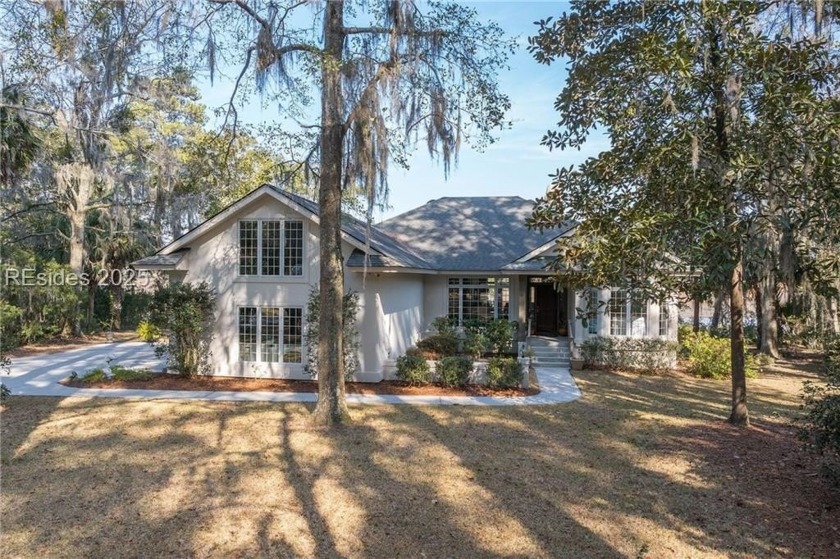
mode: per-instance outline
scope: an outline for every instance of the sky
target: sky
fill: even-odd
[[[579,163],[607,148],[608,140],[602,136],[592,137],[582,149],[563,152],[550,150],[539,143],[545,132],[556,127],[558,116],[553,107],[555,98],[562,89],[566,78],[565,66],[561,61],[548,66],[538,64],[526,50],[528,36],[536,33],[535,21],[562,14],[568,7],[567,2],[529,1],[486,1],[465,3],[476,8],[479,19],[496,21],[510,36],[518,36],[518,49],[509,61],[510,70],[499,75],[500,89],[510,97],[512,105],[507,118],[514,123],[511,128],[498,133],[498,141],[482,152],[462,145],[458,166],[451,169],[448,179],[444,178],[443,166],[431,160],[425,146],[420,144],[411,159],[408,171],[392,164],[389,174],[389,208],[374,215],[374,221],[390,218],[437,198],[448,196],[518,196],[531,199],[544,195],[550,183],[550,176],[557,168]],[[280,120],[276,107],[261,108],[259,102],[255,101],[240,109],[240,119],[245,122],[254,123]],[[232,85],[231,80],[217,80],[213,87],[206,83],[202,85],[204,102],[213,107],[226,102]]]

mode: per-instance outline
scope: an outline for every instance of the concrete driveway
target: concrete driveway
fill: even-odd
[[[117,342],[94,345],[55,353],[28,356],[12,359],[11,375],[3,375],[2,381],[14,395],[39,396],[68,396],[155,399],[174,399],[232,401],[317,402],[317,393],[271,392],[192,391],[125,389],[72,388],[57,384],[74,370],[80,375],[94,368],[106,366],[108,358],[113,358],[111,363],[126,367],[162,371],[165,362],[155,356],[152,347],[142,342]],[[477,405],[484,406],[537,405],[557,404],[577,400],[581,394],[574,380],[567,369],[543,367],[536,367],[541,392],[537,395],[518,397],[487,396],[375,395],[347,394],[347,401],[351,404]]]
[[[80,376],[92,369],[106,366],[109,358],[113,358],[111,363],[130,368],[141,368],[156,371],[164,370],[164,361],[155,356],[153,348],[145,342],[115,342],[88,346],[55,353],[32,355],[24,357],[12,358],[11,371],[9,375],[2,375],[0,381],[8,387],[14,395],[49,396],[69,396],[77,393],[78,389],[63,386],[57,383],[71,374],[75,370]]]

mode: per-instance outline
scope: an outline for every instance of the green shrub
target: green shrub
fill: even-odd
[[[412,385],[419,385],[431,383],[431,372],[428,361],[420,357],[409,355],[405,355],[398,358],[396,363],[397,371],[397,378],[406,382]]]
[[[462,386],[467,384],[473,367],[473,361],[467,357],[459,356],[450,356],[444,358],[438,362],[435,367],[438,381],[444,386],[450,387],[455,386]]]
[[[6,356],[2,354],[2,349],[0,349],[0,373],[4,374],[8,374],[10,372],[11,362]],[[0,402],[5,401],[11,394],[10,389],[4,384],[0,382]]]
[[[448,317],[442,317],[444,316],[435,318],[432,322],[432,327],[438,335],[457,335],[456,325],[454,321]]]
[[[417,342],[417,348],[424,351],[428,354],[433,354],[438,357],[454,356],[458,351],[458,338],[454,331],[450,334],[435,334]]]
[[[487,347],[489,351],[497,355],[511,351],[515,334],[517,329],[517,322],[500,319],[487,322],[486,329]]]
[[[599,336],[587,339],[580,347],[581,354],[586,364],[619,369],[630,369],[642,371],[659,372],[670,369],[677,346],[671,341],[655,338],[632,338]]]
[[[428,350],[424,350],[416,347],[411,347],[406,350],[406,355],[418,357],[422,358],[425,360],[435,360],[440,357],[437,353]]]
[[[731,374],[731,348],[729,339],[715,337],[704,331],[700,331],[685,337],[681,343],[681,355],[685,356],[687,370],[692,374],[701,378],[709,378],[719,380],[729,378]],[[758,361],[754,355],[747,353],[745,357],[745,373],[748,378],[756,378],[759,368]]]
[[[178,371],[181,376],[189,377],[209,370],[210,353],[209,348],[214,324],[215,296],[212,288],[205,282],[195,284],[187,283],[176,283],[160,289],[154,294],[149,311],[149,321],[167,334],[167,341],[156,343],[156,352],[160,355],[166,354],[171,368]]]
[[[343,337],[343,354],[344,376],[346,381],[352,380],[359,367],[360,335],[356,324],[359,308],[359,294],[355,292],[348,292],[343,296],[342,303]],[[303,369],[313,378],[317,377],[318,367],[318,358],[320,315],[320,288],[316,285],[311,288],[307,305],[304,337],[306,352],[306,361]],[[295,358],[293,354],[288,358]]]
[[[826,339],[827,357],[825,367],[827,383],[823,386],[807,381],[803,389],[804,408],[806,412],[804,424],[800,430],[800,437],[803,441],[805,448],[819,458],[824,476],[833,484],[840,487],[840,336],[835,336],[834,339]]]
[[[146,320],[142,320],[137,327],[136,332],[139,338],[146,342],[156,342],[161,336],[161,332],[159,328]]]
[[[511,351],[517,327],[517,322],[503,319],[472,319],[464,322],[464,352],[474,358],[478,358],[487,353],[491,353],[497,356]]]
[[[474,328],[465,329],[465,336],[463,345],[464,353],[474,359],[478,359],[486,352],[488,341],[485,331],[479,328],[473,327]]]
[[[152,299],[152,295],[148,293],[141,293],[127,292],[124,296],[121,311],[121,327],[124,329],[135,329],[139,326],[141,321],[146,314]]]
[[[100,382],[108,380],[106,376],[105,372],[103,368],[96,368],[89,371],[81,377],[81,381],[87,383],[91,383]]]
[[[140,381],[154,379],[155,373],[145,370],[131,369],[116,365],[110,366],[110,378],[105,368],[100,367],[90,370],[79,379],[84,383],[97,383],[109,380],[120,381]]]
[[[15,348],[21,344],[21,330],[20,319],[22,312],[20,308],[9,304],[0,298],[0,351]]]
[[[111,371],[113,376],[113,380],[122,381],[139,381],[154,379],[155,373],[151,372],[152,371],[126,368],[119,366],[112,366]]]
[[[519,387],[522,380],[522,366],[515,358],[505,357],[494,357],[489,359],[487,368],[488,386],[495,388],[512,388]]]

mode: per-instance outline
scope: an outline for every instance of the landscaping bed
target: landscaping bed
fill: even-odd
[[[189,378],[163,373],[138,372],[130,378],[119,378],[107,379],[98,374],[93,378],[78,378],[61,381],[62,385],[81,388],[205,391],[286,392],[314,393],[318,391],[318,381],[282,379],[268,379],[200,376]],[[435,384],[413,386],[403,381],[384,381],[377,383],[346,382],[345,386],[348,394],[393,395],[468,396],[523,396],[539,394],[539,389],[535,388],[524,389],[518,388],[492,388],[480,385],[470,385],[454,387],[446,387]]]

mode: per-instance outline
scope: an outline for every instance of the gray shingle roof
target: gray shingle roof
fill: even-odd
[[[402,267],[424,269],[432,269],[430,265],[404,244],[378,229],[375,225],[370,227],[369,238],[370,247],[385,257],[371,257],[368,267]],[[367,224],[347,214],[342,215],[342,229],[344,233],[352,237],[361,243],[368,243],[368,231]],[[275,189],[312,213],[318,214],[319,208],[318,204],[296,194],[274,187]],[[364,267],[364,252],[355,249],[347,265]]]
[[[373,252],[368,258],[367,266],[373,268],[389,267],[436,271],[488,272],[493,271],[538,271],[545,265],[541,259],[524,263],[514,262],[550,242],[572,226],[566,225],[557,229],[540,232],[527,229],[524,222],[532,213],[534,202],[517,196],[509,197],[446,197],[431,201],[420,207],[370,227],[364,222],[346,214],[342,217],[342,232],[364,245],[369,245]],[[161,254],[165,247],[154,255],[138,260],[133,264],[139,268],[175,267],[188,249],[177,250],[168,255]],[[270,188],[316,216],[320,211],[317,203],[294,193],[269,185],[262,185],[261,189]],[[355,249],[348,260],[348,266],[360,268],[365,266],[364,250]],[[193,234],[229,209],[232,205],[189,233]],[[240,199],[254,195],[255,191]]]
[[[447,197],[433,200],[420,207],[385,221],[377,225],[378,229],[406,245],[410,246],[414,253],[429,263],[434,269],[452,271],[497,271],[557,237],[568,227],[540,232],[528,229],[524,222],[532,213],[534,202],[517,196],[509,197]]]
[[[138,269],[161,268],[166,268],[175,267],[189,250],[188,248],[184,249],[181,249],[167,255],[157,254],[142,258],[132,263],[133,266]]]

